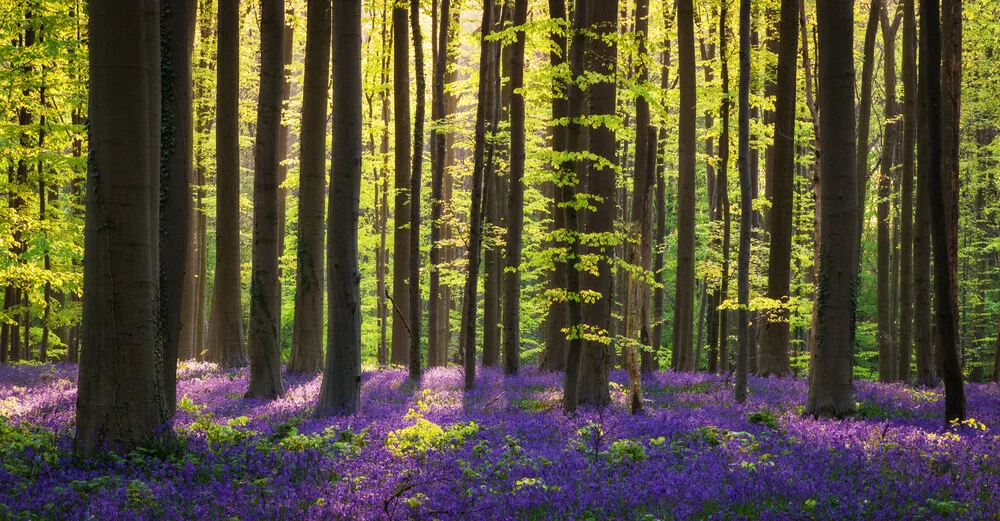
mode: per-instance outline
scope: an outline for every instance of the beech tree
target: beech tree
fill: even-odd
[[[789,315],[786,308],[790,294],[790,273],[793,224],[793,212],[795,161],[795,130],[797,53],[798,33],[798,0],[782,0],[779,27],[779,48],[777,69],[773,161],[772,186],[771,190],[772,202],[769,223],[771,237],[768,264],[768,276],[767,295],[775,309],[770,310],[764,325],[758,365],[758,375],[791,376],[788,352],[789,348]]]
[[[510,153],[510,184],[507,205],[507,220],[508,228],[506,237],[504,286],[503,335],[504,372],[509,375],[517,375],[520,367],[520,316],[521,284],[520,267],[521,263],[524,203],[525,119],[525,105],[523,89],[525,42],[526,36],[527,0],[515,0],[513,8],[513,25],[519,28],[513,48],[510,84],[512,89],[510,113],[511,136]]]
[[[409,39],[407,23],[407,5],[396,2],[392,11],[393,67],[394,170],[394,186],[395,192],[394,205],[392,310],[392,339],[390,358],[392,364],[403,365],[409,363],[410,329],[410,300],[408,278],[411,251],[409,226],[410,210],[410,145],[411,141],[409,79]]]
[[[324,289],[324,208],[326,188],[326,125],[331,45],[331,5],[329,0],[308,0],[307,25],[300,152],[298,239],[292,348],[288,366],[289,372],[314,372],[321,369],[323,360],[322,341]]]
[[[463,294],[461,328],[459,337],[460,349],[464,357],[464,384],[466,390],[474,388],[476,375],[476,325],[478,281],[482,242],[482,202],[483,180],[485,167],[486,129],[487,114],[493,112],[495,100],[488,94],[495,79],[491,74],[493,70],[491,46],[487,39],[492,29],[493,21],[493,0],[484,0],[482,20],[481,26],[480,73],[474,135],[474,160],[469,218],[468,267]]]
[[[361,77],[357,72],[361,65],[361,0],[335,0],[333,7],[335,14],[333,28],[333,80],[336,90],[333,100],[332,139],[333,160],[328,214],[329,218],[327,256],[328,327],[326,364],[316,412],[317,417],[330,414],[352,414],[360,408],[361,368],[361,324],[358,258],[358,232],[362,153],[362,94]]]
[[[143,0],[137,3],[96,2],[90,6],[89,19],[90,122],[88,128],[89,150],[86,198],[85,248],[89,251],[84,267],[84,296],[79,383],[77,398],[75,452],[89,457],[104,449],[127,452],[149,437],[166,422],[163,377],[156,364],[163,355],[162,344],[158,339],[159,233],[161,106],[159,1]]]
[[[680,96],[678,146],[677,267],[674,304],[673,335],[672,347],[676,354],[675,370],[696,370],[692,349],[692,340],[694,285],[695,206],[696,116],[696,89],[694,43],[693,4],[691,0],[678,0],[677,5],[679,74]]]
[[[217,192],[216,215],[216,264],[211,311],[208,332],[208,358],[226,368],[247,364],[247,355],[244,348],[243,335],[244,328],[241,301],[240,261],[239,160],[239,0],[219,0],[218,31],[218,60],[216,152],[217,171],[216,176]]]
[[[811,374],[805,412],[813,416],[838,417],[853,414],[855,407],[852,384],[855,325],[854,320],[857,259],[857,243],[853,233],[845,234],[845,230],[857,230],[857,179],[855,171],[855,132],[853,32],[853,2],[848,0],[828,0],[817,5],[819,72],[819,109],[822,114],[838,116],[821,118],[821,204],[819,284],[816,341],[815,350],[810,354]]]
[[[159,264],[159,286],[160,338],[163,343],[162,365],[165,407],[169,418],[173,416],[176,404],[176,374],[182,315],[181,316],[188,245],[189,208],[191,193],[189,185],[193,176],[193,107],[192,60],[196,12],[196,0],[162,0],[160,21],[161,31],[161,139],[160,166],[163,172],[160,189]]]
[[[253,252],[250,294],[250,325],[248,343],[250,362],[250,377],[247,398],[274,398],[283,394],[284,390],[280,372],[280,356],[279,333],[281,325],[278,262],[280,252],[278,241],[278,142],[281,117],[281,93],[284,74],[283,69],[284,0],[263,0],[261,10],[261,72],[257,116],[257,132],[255,148]]]

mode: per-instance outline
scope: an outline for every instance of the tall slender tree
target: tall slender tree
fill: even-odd
[[[159,193],[160,183],[160,54],[159,1],[143,0],[134,3],[94,2],[89,10],[89,144],[84,241],[88,253],[84,266],[82,345],[76,413],[75,451],[87,457],[105,449],[128,452],[166,422],[161,374],[156,361],[164,353],[157,338]]]
[[[618,0],[610,0],[603,2],[589,4],[589,26],[590,40],[587,45],[587,70],[598,74],[602,80],[588,86],[590,115],[601,123],[590,130],[589,152],[595,158],[586,177],[587,192],[594,198],[590,203],[595,209],[587,214],[583,224],[583,234],[598,240],[589,241],[585,252],[597,260],[596,275],[581,277],[582,289],[602,295],[597,300],[583,303],[583,323],[593,330],[584,336],[580,375],[579,402],[600,405],[610,403],[608,372],[613,361],[613,351],[606,337],[611,330],[613,301],[612,247],[602,246],[614,232],[617,153],[615,133],[608,121],[616,112],[616,86],[613,79],[617,69],[617,45],[612,37],[617,33],[618,11]]]
[[[753,223],[753,205],[750,166],[750,109],[749,105],[751,60],[750,37],[751,0],[741,0],[739,16],[739,64],[738,111],[738,164],[741,192],[741,222],[737,273],[738,279],[738,337],[735,375],[736,379],[735,400],[739,403],[744,403],[746,396],[750,335],[749,312],[749,298],[750,252]]]
[[[644,282],[650,267],[652,240],[652,203],[655,174],[649,169],[648,152],[650,147],[655,147],[655,132],[653,136],[654,143],[650,143],[650,114],[649,103],[644,94],[636,96],[635,143],[635,153],[631,210],[629,218],[626,257],[627,262],[642,271],[627,278],[626,323],[626,342],[623,346],[626,368],[629,374],[631,411],[635,414],[642,410],[642,400],[640,352],[648,350],[650,341],[648,328],[649,298],[649,286]],[[634,25],[638,46],[636,82],[644,91],[649,80],[649,72],[646,64],[649,6],[648,0],[636,0]]]
[[[420,0],[410,0],[410,18],[415,60],[416,92],[416,104],[414,118],[412,165],[410,189],[410,240],[409,277],[410,317],[409,376],[412,382],[418,380],[421,374],[421,325],[420,256],[420,198],[423,157],[426,82],[424,68],[422,34],[420,26]]]
[[[897,124],[895,120],[896,112],[895,29],[889,20],[887,8],[884,4],[880,6],[880,23],[883,40],[883,62],[884,66],[883,79],[885,94],[883,142],[878,180],[877,229],[877,339],[879,355],[879,381],[895,381],[898,364],[893,344],[896,314],[892,312],[894,299],[890,290],[892,246],[890,237],[892,184],[893,169],[895,164]]]
[[[961,0],[946,0],[941,4],[940,15],[938,0],[921,0],[921,45],[926,45],[926,60],[922,61],[920,67],[920,84],[926,87],[927,102],[924,106],[927,113],[928,143],[928,170],[920,172],[927,176],[933,248],[935,321],[937,337],[937,348],[945,391],[945,421],[965,420],[966,406],[959,348],[957,273],[958,159],[961,62]]]
[[[550,300],[546,322],[545,346],[541,365],[544,370],[564,370],[566,364],[568,305],[562,295],[566,288],[566,272],[570,268],[565,260],[557,257],[554,261],[554,267],[549,280],[549,289],[559,296]],[[568,86],[563,84],[559,75],[553,75],[552,86],[552,111],[551,144],[553,155],[557,157],[568,149],[565,117],[568,113],[567,92]],[[567,33],[570,29],[568,24],[565,0],[549,0],[549,18],[560,23],[551,32],[552,46],[550,53],[550,66],[557,72],[567,63]],[[556,171],[556,180],[553,187],[553,201],[551,207],[552,225],[549,233],[558,234],[566,228],[562,181],[559,170],[565,165],[557,159],[553,166]]]
[[[410,206],[410,145],[411,141],[409,75],[409,43],[407,5],[396,2],[392,12],[393,64],[393,92],[395,196],[394,205],[392,309],[394,308],[392,325],[391,364],[406,365],[409,360],[410,301],[408,279],[411,252],[409,227]]]
[[[878,33],[879,15],[882,0],[870,0],[863,50],[862,75],[858,103],[857,128],[857,152],[855,156],[855,170],[858,177],[857,185],[858,211],[859,218],[856,224],[857,228],[855,238],[856,250],[860,256],[864,221],[867,181],[869,176],[868,159],[870,148],[870,129],[873,81],[875,58],[875,45]],[[822,48],[817,51],[822,55]],[[855,272],[860,273],[856,268]]]
[[[278,262],[279,256],[278,231],[278,143],[281,114],[281,93],[283,78],[284,14],[284,0],[263,0],[261,7],[261,72],[257,116],[255,152],[253,241],[250,298],[250,325],[248,343],[250,362],[250,377],[247,398],[274,398],[284,393],[281,377],[279,335],[281,323],[280,311]]]
[[[914,343],[916,356],[917,382],[928,387],[934,387],[938,385],[936,357],[934,351],[932,310],[931,301],[931,224],[929,178],[927,171],[929,167],[929,129],[927,105],[928,101],[927,86],[922,79],[918,79],[916,98],[918,108],[915,118],[917,126],[917,175],[914,240],[913,245],[914,281]],[[929,61],[927,39],[927,33],[921,25],[918,49],[920,64]],[[914,70],[913,75],[923,74]]]
[[[852,387],[852,368],[855,327],[854,321],[857,255],[857,243],[853,234],[844,230],[856,230],[858,217],[857,194],[855,123],[853,33],[854,13],[852,0],[825,0],[817,5],[819,72],[819,109],[822,114],[837,115],[821,119],[821,168],[823,173],[821,192],[821,240],[816,345],[810,357],[811,374],[805,412],[813,416],[838,417],[852,414],[855,409]]]
[[[899,380],[909,382],[911,371],[913,322],[913,299],[915,283],[913,285],[913,244],[914,240],[913,227],[913,200],[915,165],[914,151],[916,134],[915,110],[916,80],[916,32],[914,8],[914,0],[904,0],[902,5],[903,13],[902,70],[903,94],[902,161],[901,198],[900,267],[900,305],[899,354],[897,374]]]
[[[326,125],[331,46],[331,5],[329,0],[308,0],[307,7],[305,63],[303,85],[302,118],[300,137],[300,169],[297,262],[292,347],[288,367],[290,372],[314,372],[322,369],[323,312],[324,290],[324,208],[326,189]]]
[[[358,234],[362,155],[362,91],[360,70],[361,66],[361,0],[334,0],[333,47],[333,80],[336,90],[333,101],[331,190],[328,210],[329,218],[327,256],[328,328],[326,366],[316,411],[317,416],[332,414],[352,414],[360,408],[361,368],[361,316],[360,275],[358,267]]]
[[[696,136],[695,132],[697,101],[695,70],[693,9],[692,0],[677,0],[679,74],[680,94],[678,146],[678,170],[677,269],[675,290],[672,346],[677,353],[677,365],[674,369],[685,370],[695,369],[692,350],[693,303],[694,299],[695,187]]]
[[[468,268],[463,297],[460,339],[460,349],[464,357],[464,385],[467,390],[475,387],[476,367],[476,325],[478,276],[481,257],[482,235],[482,197],[484,170],[485,170],[486,124],[487,114],[493,113],[495,100],[488,93],[495,78],[491,76],[493,71],[491,46],[488,40],[493,24],[493,0],[484,0],[481,29],[480,74],[474,136],[474,160],[470,208],[469,215]]]
[[[173,417],[176,405],[176,375],[184,284],[188,244],[189,208],[191,194],[189,184],[193,175],[193,159],[194,145],[192,61],[197,6],[195,0],[163,0],[160,7],[161,67],[161,98],[162,140],[160,156],[161,184],[159,201],[160,209],[160,256],[159,285],[160,338],[163,343],[162,367],[165,405],[168,417]]]
[[[240,221],[239,103],[239,29],[240,25],[239,0],[219,0],[217,57],[218,61],[216,145],[217,168],[216,237],[216,264],[211,313],[208,331],[208,346],[209,358],[224,367],[243,366],[248,362],[243,340],[244,329],[241,300]]]
[[[440,9],[437,15],[438,25],[438,34],[431,36],[432,40],[437,37],[433,60],[432,81],[432,124],[434,128],[431,134],[432,191],[431,196],[431,239],[428,308],[428,339],[427,343],[428,367],[445,365],[446,361],[444,354],[447,348],[446,329],[441,327],[441,323],[448,318],[448,304],[440,287],[440,275],[442,255],[442,225],[446,146],[446,126],[445,71],[448,61],[448,38],[451,19],[450,0],[440,0]]]
[[[569,332],[566,356],[566,367],[564,375],[563,408],[567,414],[575,412],[579,404],[579,387],[584,328],[581,293],[581,228],[579,222],[580,204],[577,200],[577,186],[587,177],[588,163],[574,154],[576,158],[571,166],[567,161],[560,164],[560,185],[562,198],[566,203],[564,207],[564,219],[569,238],[569,251],[565,285],[568,296],[567,315]],[[588,42],[584,31],[589,25],[589,0],[576,0],[571,29],[572,39],[570,45],[570,81],[566,83],[567,109],[566,144],[570,153],[582,152],[587,130],[580,119],[584,112],[584,99],[583,90],[578,82],[581,78],[584,70],[584,59]]]
[[[504,374],[517,375],[520,367],[520,317],[521,277],[520,272],[524,210],[525,117],[525,102],[523,88],[527,11],[527,0],[515,0],[513,8],[513,25],[518,28],[515,42],[512,50],[510,128],[511,137],[510,150],[510,184],[508,196],[507,228],[505,255],[505,263],[503,327]]]
[[[767,297],[773,302],[780,303],[780,307],[770,312],[764,325],[758,369],[760,375],[788,376],[792,374],[789,359],[789,315],[787,306],[790,295],[790,271],[793,228],[793,214],[795,175],[795,131],[797,51],[798,35],[798,0],[782,0],[779,25],[779,52],[778,56],[774,120],[775,124],[773,149],[772,202],[769,223],[771,237],[768,264],[768,276]]]

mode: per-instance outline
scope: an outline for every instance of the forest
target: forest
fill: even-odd
[[[980,0],[0,0],[0,520],[671,520],[997,520],[1000,516],[1000,146],[1000,3]]]

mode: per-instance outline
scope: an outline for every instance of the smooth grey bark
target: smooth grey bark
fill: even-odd
[[[362,94],[361,75],[357,73],[361,67],[361,0],[334,0],[333,49],[333,80],[337,90],[333,100],[332,137],[333,157],[328,215],[329,219],[327,255],[328,329],[326,366],[316,411],[317,416],[332,414],[351,414],[360,409],[361,368],[361,318],[360,275],[358,265],[358,235],[360,188],[362,173]]]
[[[521,281],[520,272],[524,210],[525,132],[525,96],[520,90],[523,86],[525,50],[527,9],[527,0],[514,0],[513,15],[513,25],[522,29],[518,31],[512,51],[512,65],[510,73],[511,94],[510,117],[510,182],[507,204],[507,229],[505,255],[503,330],[504,373],[508,375],[517,375],[520,367],[520,315]]]
[[[278,148],[281,114],[281,93],[284,74],[283,67],[284,25],[284,0],[263,0],[261,7],[261,47],[260,86],[257,115],[255,153],[253,234],[248,349],[250,360],[250,376],[246,398],[276,398],[284,393],[281,376],[279,336],[281,327],[279,267],[278,162]]]
[[[209,359],[224,367],[244,366],[248,361],[244,345],[244,330],[241,297],[240,222],[239,97],[239,0],[219,0],[217,57],[218,61],[216,154],[217,170],[216,177],[217,191],[216,214],[216,266],[207,342]]]
[[[826,0],[817,5],[819,68],[819,106],[821,114],[834,115],[838,117],[823,117],[821,121],[821,205],[821,236],[816,344],[811,356],[811,373],[805,413],[813,416],[838,417],[853,414],[855,407],[852,380],[853,347],[855,332],[857,245],[855,234],[858,219],[857,194],[855,120],[853,33],[854,12],[851,0]]]
[[[307,4],[306,40],[300,144],[299,203],[296,280],[292,346],[288,367],[289,372],[315,372],[322,369],[323,356],[324,252],[326,177],[326,127],[331,49],[331,5],[329,0],[309,0]]]
[[[126,453],[153,435],[165,422],[161,366],[163,353],[158,338],[158,249],[160,166],[160,54],[159,1],[141,0],[137,2],[95,2],[89,6],[89,144],[84,243],[88,253],[84,265],[84,282],[81,351],[74,450],[86,458],[106,449]]]

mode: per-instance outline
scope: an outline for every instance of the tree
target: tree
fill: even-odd
[[[917,127],[917,176],[914,239],[913,247],[914,279],[914,343],[916,354],[917,382],[928,387],[937,387],[937,366],[935,358],[932,326],[931,301],[931,237],[930,192],[927,185],[929,178],[927,171],[929,167],[929,135],[928,112],[925,108],[928,102],[928,95],[926,85],[923,80],[918,80],[916,97],[918,109],[915,116]],[[926,32],[922,28],[918,46],[919,62],[923,63],[929,60]],[[913,75],[923,74],[914,70]]]
[[[279,335],[280,327],[279,284],[278,261],[279,255],[278,232],[278,144],[281,116],[281,93],[284,74],[283,67],[284,0],[263,0],[261,7],[261,72],[257,116],[257,133],[255,147],[254,201],[252,265],[250,296],[250,324],[248,346],[250,361],[250,376],[247,398],[274,398],[284,393],[281,377]]]
[[[817,4],[819,71],[819,108],[821,113],[838,117],[823,117],[821,121],[821,167],[822,171],[819,281],[816,345],[810,356],[811,374],[805,412],[816,417],[840,417],[854,413],[855,405],[852,390],[852,355],[855,331],[854,321],[857,256],[857,243],[853,233],[845,235],[844,230],[856,230],[858,220],[854,105],[853,2],[849,0],[828,0]]]
[[[421,372],[421,352],[420,347],[421,331],[420,250],[420,195],[423,158],[425,102],[425,75],[423,63],[423,47],[420,26],[420,0],[411,0],[410,18],[414,49],[416,82],[416,105],[414,117],[412,167],[410,190],[410,229],[409,302],[410,318],[409,375],[411,381],[419,380]]]
[[[336,90],[333,103],[332,140],[333,159],[329,205],[328,245],[327,249],[328,331],[326,366],[316,411],[317,417],[329,414],[353,414],[360,406],[361,368],[361,343],[360,276],[358,268],[358,234],[362,147],[361,75],[357,73],[361,66],[361,0],[335,0],[333,32],[333,79]]]
[[[209,358],[224,367],[242,366],[248,363],[243,341],[243,321],[241,299],[240,225],[239,154],[239,0],[219,0],[218,29],[218,61],[216,155],[217,159],[216,248],[216,267],[208,339]]]
[[[938,0],[921,0],[921,43],[926,49],[919,71],[920,85],[926,90],[927,102],[925,106],[928,134],[928,169],[920,172],[926,176],[931,222],[931,238],[933,242],[935,323],[937,332],[937,354],[940,358],[945,392],[945,421],[965,420],[966,407],[959,349],[957,282],[958,149],[958,131],[961,46],[961,0],[947,0],[943,3],[940,15]]]
[[[795,130],[797,51],[798,35],[798,0],[782,0],[779,25],[779,48],[776,83],[776,96],[774,118],[775,125],[773,150],[772,201],[769,223],[771,237],[768,264],[768,277],[767,296],[774,305],[781,305],[778,309],[772,310],[764,324],[758,371],[759,376],[788,376],[792,374],[788,356],[789,340],[789,315],[787,306],[790,295],[790,271],[793,228],[793,214],[795,174]]]
[[[735,401],[742,404],[746,399],[747,389],[746,377],[748,370],[748,362],[750,338],[749,311],[749,294],[750,252],[753,223],[752,191],[749,155],[750,115],[749,101],[751,56],[750,55],[750,0],[740,0],[739,49],[739,68],[740,72],[738,100],[738,166],[740,178],[741,198],[741,216],[740,241],[737,270],[738,276],[738,337],[735,376]]]
[[[883,39],[883,50],[885,96],[883,142],[878,181],[877,230],[877,255],[878,259],[877,280],[877,339],[879,354],[879,381],[896,381],[897,363],[893,346],[895,319],[890,292],[890,266],[891,262],[890,211],[892,191],[892,171],[895,161],[897,124],[894,119],[896,115],[895,29],[888,19],[887,7],[883,3],[880,7],[880,16]]]
[[[464,379],[465,389],[469,390],[475,388],[476,364],[476,326],[478,275],[481,257],[482,235],[482,202],[483,176],[485,167],[486,115],[493,112],[495,100],[488,94],[495,79],[492,75],[494,68],[492,64],[493,56],[488,38],[492,28],[493,0],[484,0],[481,29],[480,73],[474,135],[474,160],[470,209],[469,213],[468,268],[463,296],[460,338],[460,349],[464,357]]]
[[[162,373],[158,371],[157,359],[163,355],[158,337],[157,314],[159,273],[158,240],[159,235],[160,75],[159,1],[145,0],[138,3],[96,2],[90,6],[89,38],[90,108],[88,173],[87,177],[85,243],[88,253],[84,268],[84,300],[82,330],[82,350],[77,405],[75,451],[90,457],[103,449],[127,452],[152,435],[166,420]]]
[[[428,338],[427,343],[428,367],[446,365],[445,352],[447,348],[446,329],[441,327],[440,323],[448,318],[448,303],[441,291],[440,282],[441,259],[442,217],[446,151],[446,134],[445,72],[448,55],[448,38],[451,19],[450,0],[441,0],[438,18],[438,34],[430,37],[437,37],[436,52],[433,58],[432,85],[432,118],[435,129],[431,134],[432,191],[431,198],[431,239],[428,310]]]
[[[176,407],[176,373],[182,314],[183,291],[188,276],[185,272],[187,259],[190,193],[190,184],[193,168],[193,107],[192,60],[197,3],[193,0],[162,0],[160,17],[161,35],[161,140],[160,164],[162,175],[159,201],[160,209],[159,292],[160,336],[163,343],[162,367],[165,405],[168,417],[172,418]]]
[[[653,172],[650,168],[648,157],[650,147],[655,148],[655,132],[650,126],[649,102],[643,93],[636,96],[635,153],[631,212],[628,225],[627,250],[627,262],[640,271],[627,279],[626,322],[626,342],[623,347],[626,368],[629,375],[631,411],[634,415],[642,410],[642,393],[640,359],[640,348],[644,351],[649,348],[649,289],[644,280],[650,268],[652,237],[652,192],[655,185]],[[637,0],[635,12],[635,29],[638,47],[637,83],[641,89],[645,89],[649,74],[645,63],[647,51],[649,5],[648,0]]]
[[[915,98],[916,90],[916,57],[915,53],[916,33],[914,10],[914,0],[904,0],[903,5],[902,79],[903,87],[902,168],[901,193],[900,272],[900,323],[898,352],[899,356],[897,374],[898,379],[905,382],[910,380],[910,371],[912,355],[913,311],[913,297],[915,284],[913,282],[913,199],[915,164],[914,152],[916,128],[915,114],[916,108]]]
[[[568,314],[568,302],[562,295],[566,290],[566,282],[567,272],[570,268],[565,260],[557,257],[554,261],[554,267],[549,279],[549,289],[560,295],[550,300],[546,322],[545,347],[543,353],[541,367],[547,370],[564,370],[566,361]],[[563,120],[568,114],[567,94],[563,91],[570,87],[564,84],[559,75],[553,75],[552,88],[552,112],[551,147],[554,156],[558,157],[568,149],[567,134]],[[565,0],[549,0],[549,18],[560,23],[551,33],[552,47],[550,54],[550,66],[555,71],[559,71],[567,61],[567,33],[569,29],[567,17]],[[566,165],[557,158],[553,163],[557,178],[552,186],[553,200],[551,207],[552,223],[549,233],[558,234],[566,228],[563,189],[560,171]]]
[[[395,310],[392,322],[392,341],[390,357],[392,364],[404,365],[409,362],[410,326],[407,322],[410,318],[410,299],[408,281],[411,250],[407,216],[411,215],[410,208],[410,143],[411,139],[409,95],[409,41],[407,23],[407,9],[405,4],[396,2],[392,14],[393,62],[394,160],[395,184],[393,247],[393,285],[392,306]]]
[[[322,368],[323,354],[322,350],[324,261],[324,209],[326,186],[326,125],[331,45],[331,6],[329,0],[309,0],[307,6],[307,24],[300,146],[300,176],[297,261],[292,348],[288,366],[289,372],[316,372]]]
[[[678,148],[678,165],[677,270],[675,290],[672,348],[677,352],[677,370],[694,370],[695,366],[692,357],[692,337],[694,285],[695,206],[696,116],[697,100],[695,70],[693,11],[692,0],[677,0],[679,74],[680,94]]]
[[[719,297],[721,302],[728,298],[729,276],[729,254],[731,238],[731,223],[728,176],[729,150],[730,137],[729,132],[730,107],[727,38],[728,7],[724,2],[720,12],[719,42],[721,67],[722,99],[719,117],[722,121],[722,131],[719,142],[719,164],[716,185],[716,207],[723,223],[721,280]],[[729,344],[728,309],[717,309],[718,317],[719,369],[726,372],[729,368],[729,359],[728,348]]]
[[[855,238],[856,248],[860,256],[864,219],[867,181],[869,173],[868,168],[868,158],[870,147],[870,128],[873,82],[875,41],[877,37],[881,0],[871,0],[866,28],[863,51],[862,74],[858,106],[857,133],[857,152],[855,156],[858,194],[858,214],[857,229]]]
[[[520,315],[521,281],[520,271],[524,212],[524,187],[523,183],[525,155],[525,102],[523,88],[524,59],[526,34],[527,0],[514,0],[513,25],[519,28],[512,51],[510,127],[511,138],[510,149],[510,185],[507,204],[508,209],[505,260],[503,334],[504,372],[509,375],[517,375],[520,367]]]
[[[567,108],[566,145],[574,160],[572,170],[568,162],[562,162],[559,166],[559,183],[564,204],[564,217],[569,243],[565,285],[568,297],[567,312],[569,332],[564,375],[563,410],[568,414],[575,412],[579,404],[579,388],[584,330],[581,289],[582,267],[581,228],[579,222],[579,210],[583,207],[577,199],[576,187],[587,177],[588,164],[577,154],[583,150],[586,130],[581,120],[584,112],[584,96],[579,82],[584,70],[584,59],[587,49],[587,39],[583,28],[589,27],[589,0],[576,0],[571,28],[572,40],[570,46],[570,80],[566,85]]]
[[[596,260],[596,275],[581,277],[582,290],[602,295],[593,302],[584,301],[582,309],[584,325],[591,330],[584,336],[580,375],[580,403],[603,405],[610,403],[608,372],[613,359],[613,352],[606,336],[611,330],[613,295],[612,255],[607,244],[615,242],[608,240],[614,233],[617,154],[616,134],[607,120],[615,115],[617,98],[614,80],[617,68],[617,45],[611,36],[617,33],[618,0],[609,1],[589,4],[588,28],[591,35],[587,47],[587,71],[595,73],[603,79],[588,86],[590,117],[600,122],[590,130],[589,152],[594,159],[586,177],[587,191],[594,209],[586,215],[582,229],[589,242],[584,252]]]
[[[653,317],[653,326],[651,342],[654,356],[654,365],[658,368],[658,353],[662,349],[663,339],[663,312],[665,293],[663,286],[666,231],[666,155],[667,125],[665,120],[660,129],[657,143],[660,160],[656,169],[655,220],[654,272]],[[660,87],[664,94],[669,90],[670,52],[670,39],[669,35],[671,15],[670,6],[671,0],[663,0],[664,20],[664,48],[662,56],[661,79]]]

